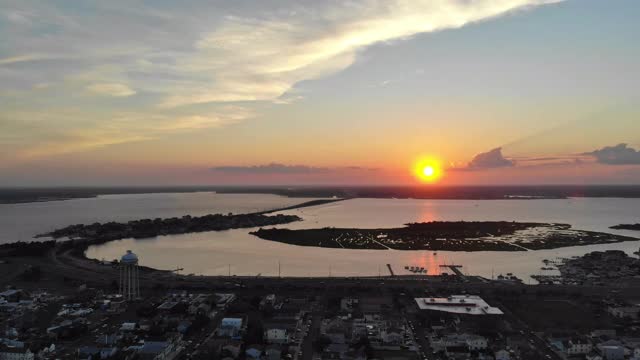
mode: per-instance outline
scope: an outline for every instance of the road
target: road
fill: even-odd
[[[518,317],[507,307],[502,304],[498,304],[498,307],[502,310],[507,321],[509,321],[517,330],[521,331],[522,336],[526,338],[530,345],[540,353],[542,359],[546,359],[563,360],[563,357],[553,351],[551,345],[546,341],[534,333],[527,324]]]

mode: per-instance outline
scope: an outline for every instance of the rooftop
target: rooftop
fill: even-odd
[[[489,306],[488,303],[478,296],[466,295],[456,295],[445,298],[415,298],[416,303],[421,310],[441,311],[451,313],[477,315],[501,315],[504,313],[498,308]]]

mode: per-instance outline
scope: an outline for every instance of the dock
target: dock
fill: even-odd
[[[391,276],[395,276],[394,272],[390,264],[386,264]]]
[[[461,265],[440,265],[441,268],[448,268],[454,273],[462,279],[466,281],[466,275],[464,275],[460,269],[464,266]]]

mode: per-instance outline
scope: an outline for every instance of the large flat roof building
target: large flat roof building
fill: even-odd
[[[472,295],[455,295],[445,298],[415,298],[416,303],[421,310],[440,311],[455,314],[482,315],[502,315],[503,313],[499,308],[491,307],[488,303],[478,296]]]

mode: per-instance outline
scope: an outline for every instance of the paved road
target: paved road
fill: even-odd
[[[518,326],[516,330],[520,330],[522,335],[525,337],[531,346],[537,350],[543,358],[541,359],[546,359],[563,360],[563,357],[562,357],[552,350],[552,348],[548,342],[538,336],[530,329],[529,325],[516,316],[510,309],[502,304],[498,304],[498,307],[503,311],[507,321],[510,321],[511,325]]]

